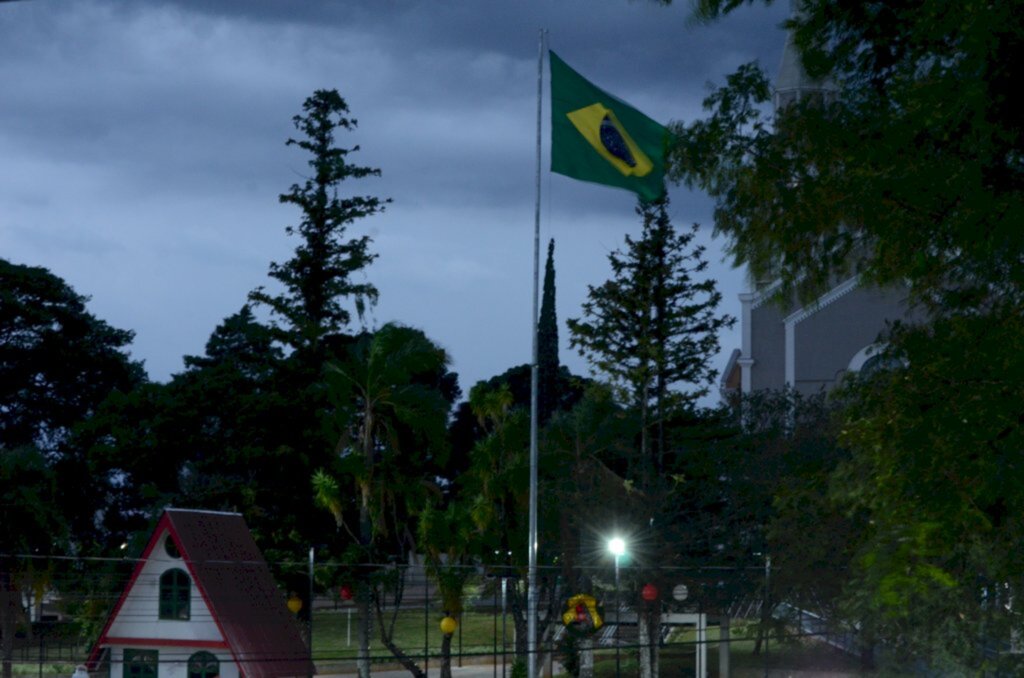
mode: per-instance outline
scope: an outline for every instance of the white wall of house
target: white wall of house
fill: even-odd
[[[191,586],[190,609],[190,618],[186,620],[159,619],[159,609],[160,577],[167,571],[175,568],[183,570],[191,577],[186,564],[181,558],[173,558],[165,551],[164,544],[170,533],[164,530],[126,598],[107,634],[110,638],[129,638],[152,639],[219,641],[224,640],[194,581]]]

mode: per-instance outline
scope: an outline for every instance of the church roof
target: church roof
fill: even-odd
[[[197,588],[209,610],[244,678],[279,678],[287,676],[306,676],[312,673],[308,650],[300,635],[296,620],[287,609],[284,597],[273,581],[269,568],[240,514],[168,508],[161,517],[144,552],[94,648],[93,660],[107,639],[107,634],[144,565],[165,531],[169,532]]]

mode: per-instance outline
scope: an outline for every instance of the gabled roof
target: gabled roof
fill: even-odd
[[[140,573],[165,530],[170,533],[194,582],[241,671],[243,678],[279,678],[287,676],[307,676],[313,673],[308,650],[301,638],[296,620],[287,609],[284,598],[274,582],[268,566],[240,514],[167,508],[161,517],[127,585],[109,618],[92,652],[91,662],[97,658],[101,647],[107,643],[107,634]]]

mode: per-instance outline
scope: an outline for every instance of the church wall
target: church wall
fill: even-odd
[[[886,330],[888,321],[906,317],[906,290],[863,288],[858,287],[794,324],[795,354],[795,387],[800,393],[813,394],[832,387],[845,372],[855,354],[865,347],[879,341],[880,334]]]
[[[785,384],[785,367],[783,311],[773,304],[766,302],[751,311],[751,357],[754,361],[751,371],[751,390],[782,389]]]

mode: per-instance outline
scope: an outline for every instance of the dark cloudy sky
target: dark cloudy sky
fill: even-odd
[[[361,146],[358,161],[381,168],[383,177],[354,183],[350,190],[394,198],[386,213],[355,224],[352,234],[370,233],[379,259],[365,274],[381,291],[381,302],[367,321],[375,326],[394,319],[423,329],[450,352],[463,388],[530,358],[538,30],[548,29],[550,46],[586,77],[662,122],[694,119],[709,88],[743,62],[758,60],[774,75],[781,54],[786,6],[751,7],[716,25],[695,23],[686,0],[664,7],[641,0],[28,0],[0,3],[0,256],[18,263],[45,266],[91,299],[89,310],[110,323],[136,332],[132,352],[158,381],[182,369],[182,355],[201,353],[212,328],[243,305],[250,290],[267,283],[268,263],[287,260],[296,243],[283,232],[299,215],[276,198],[305,171],[305,156],[284,144],[303,100],[317,88],[337,88],[360,125],[340,143]],[[585,364],[568,349],[564,320],[578,315],[587,287],[608,278],[607,254],[640,229],[631,194],[549,174],[545,139],[542,185],[542,239],[555,238],[562,361],[581,374]],[[702,196],[673,188],[672,212],[677,225],[698,222],[729,312],[736,315],[744,274],[722,261],[721,243],[711,240],[710,202]],[[736,331],[723,336],[719,367],[739,340]]]

